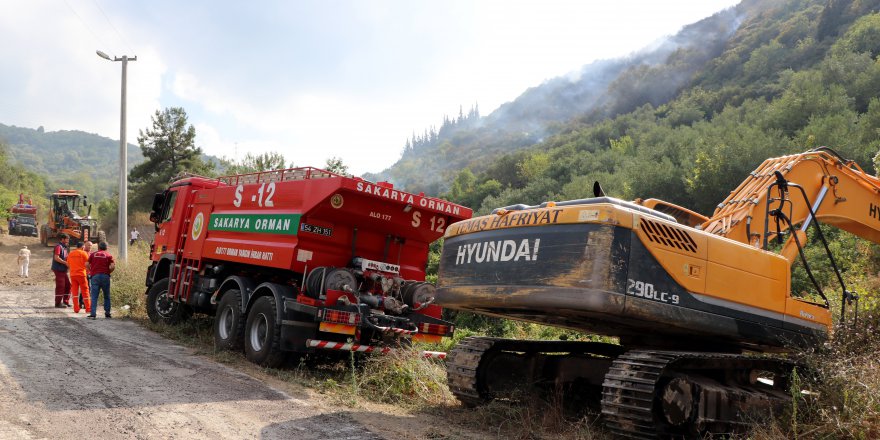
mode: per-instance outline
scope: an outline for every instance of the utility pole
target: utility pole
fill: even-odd
[[[118,218],[118,258],[122,261],[127,261],[127,250],[128,246],[127,235],[127,152],[126,132],[127,64],[130,61],[137,61],[137,56],[129,57],[125,55],[112,58],[102,51],[98,50],[97,55],[109,61],[122,61],[121,96],[120,148],[119,193]]]

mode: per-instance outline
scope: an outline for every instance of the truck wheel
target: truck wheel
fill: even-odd
[[[237,289],[230,289],[221,297],[215,317],[214,326],[214,339],[216,348],[223,350],[240,350],[243,342],[245,325],[241,310],[241,292]]]
[[[266,367],[278,367],[284,364],[288,353],[281,351],[280,342],[281,324],[276,322],[276,306],[274,298],[270,295],[261,297],[256,300],[248,313],[245,331],[245,352],[247,359],[256,364]]]
[[[168,289],[169,281],[167,277],[153,284],[147,294],[147,302],[146,306],[148,315],[150,319],[153,323],[163,322],[170,325],[179,323],[189,318],[191,311],[188,306],[175,301],[170,298],[168,294]]]

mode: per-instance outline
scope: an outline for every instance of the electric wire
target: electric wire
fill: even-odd
[[[64,0],[65,5],[66,5],[78,20],[91,34],[99,46],[104,44],[101,39],[87,24],[83,19],[70,4],[67,0]]]
[[[104,11],[103,9],[97,1],[98,0],[92,0],[95,5],[101,13],[102,15],[110,26],[119,37],[122,42],[129,48],[130,54],[134,52],[132,45],[129,42],[119,30],[115,26]]]

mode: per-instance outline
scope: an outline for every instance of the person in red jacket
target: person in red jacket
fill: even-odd
[[[70,295],[70,281],[68,277],[68,264],[66,260],[68,255],[68,250],[67,246],[69,241],[69,236],[62,232],[59,236],[59,243],[55,246],[52,259],[51,268],[55,276],[55,308],[70,307],[69,301]]]
[[[115,261],[113,257],[107,250],[107,242],[101,242],[97,245],[99,250],[89,256],[87,266],[91,276],[91,312],[87,317],[91,319],[95,319],[98,306],[98,297],[101,290],[104,294],[104,309],[106,318],[111,318],[110,281],[110,275],[115,268]]]

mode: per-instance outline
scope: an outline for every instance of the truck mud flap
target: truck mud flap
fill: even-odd
[[[291,351],[301,353],[313,352],[315,349],[308,346],[307,341],[314,338],[317,333],[319,324],[315,319],[318,308],[297,302],[295,299],[285,298],[282,306],[281,348],[286,351]]]

